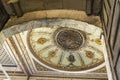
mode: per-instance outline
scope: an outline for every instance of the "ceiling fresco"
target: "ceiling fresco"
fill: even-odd
[[[44,64],[44,66],[48,67],[51,69],[65,72],[69,72],[90,71],[103,67],[104,62],[103,45],[103,41],[101,38],[102,29],[96,26],[79,21],[70,21],[75,24],[74,25],[69,22],[67,24],[71,26],[61,26],[57,25],[51,26],[44,27],[46,26],[41,26],[40,28],[36,28],[29,31],[25,33],[27,37],[27,44],[31,52],[34,56],[34,57],[40,61],[40,63]]]
[[[13,26],[9,29],[10,33],[9,34],[7,29],[4,33],[8,36],[12,35],[12,36],[6,39],[3,44],[4,48],[7,52],[9,54],[15,58],[14,61],[18,62],[17,63],[16,67],[20,67],[21,71],[17,71],[16,75],[28,75],[28,72],[30,75],[41,76],[50,76],[54,77],[58,76],[63,77],[74,77],[85,78],[90,75],[90,78],[102,78],[107,78],[107,70],[105,62],[106,56],[105,46],[104,37],[105,36],[101,35],[103,31],[102,30],[101,28],[91,24],[89,24],[85,22],[69,19],[42,19],[40,20],[34,20]],[[14,33],[19,32],[21,33],[16,34]]]

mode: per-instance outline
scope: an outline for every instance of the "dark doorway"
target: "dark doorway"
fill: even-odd
[[[1,31],[6,22],[9,18],[9,16],[7,12],[6,12],[4,7],[1,1],[0,2],[0,31]]]

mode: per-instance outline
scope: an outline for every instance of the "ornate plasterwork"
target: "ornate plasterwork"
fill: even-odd
[[[73,77],[85,77],[89,76],[89,78],[102,78],[107,77],[106,73],[100,73],[93,70],[94,71],[86,73],[68,74],[63,74],[63,75],[59,73],[55,70],[48,72],[50,71],[41,71],[36,69],[36,65],[34,63],[33,58],[39,65],[40,63],[39,68],[41,64],[39,60],[33,56],[28,47],[26,44],[27,43],[26,41],[27,39],[25,38],[27,33],[29,32],[22,32],[28,30],[28,31],[36,28],[54,26],[59,26],[63,27],[67,26],[78,26],[77,21],[75,20],[87,22],[94,25],[101,27],[101,22],[98,16],[88,16],[84,13],[80,11],[68,10],[48,10],[44,11],[39,11],[25,14],[23,17],[10,19],[8,22],[6,29],[2,30],[0,34],[0,43],[3,43],[5,40],[13,35],[20,33],[21,34],[19,34],[22,40],[21,41],[19,40],[21,39],[16,37],[18,43],[21,42],[25,47],[19,45],[23,51],[24,56],[22,58],[24,58],[24,62],[27,62],[23,65],[28,65],[29,71],[31,71],[30,75],[37,75],[42,74],[39,76],[50,76]],[[111,76],[111,70],[110,65],[109,56],[106,49],[104,40],[105,39],[100,39],[103,40],[104,45],[103,46],[104,50],[104,55],[106,64],[105,64],[107,68],[108,76],[110,75],[110,79],[112,79]],[[87,29],[87,24],[85,24],[84,27],[86,31],[93,31],[95,35],[98,31],[96,28],[95,31]],[[91,40],[99,44],[101,44],[101,41],[98,39],[94,40]],[[7,42],[10,43],[11,40]],[[46,41],[44,38],[43,41]],[[18,63],[21,64],[21,61]],[[90,56],[91,55],[87,56],[90,57]],[[21,56],[19,57],[20,59],[21,57]],[[47,67],[45,66],[44,66],[45,68]],[[75,28],[77,27],[73,27]],[[81,29],[83,29],[82,27]],[[103,38],[103,36],[101,37]],[[13,41],[15,41],[14,39]],[[9,47],[11,47],[10,45]],[[29,17],[30,16],[32,17]],[[41,19],[43,20],[40,20]]]
[[[41,25],[41,28],[34,29],[28,33],[28,37],[27,39],[28,45],[31,51],[36,58],[41,62],[46,65],[59,70],[68,71],[82,71],[91,69],[103,63],[104,61],[104,59],[102,49],[102,39],[100,39],[100,35],[102,31],[99,27],[95,27],[95,26],[78,21],[77,24],[75,21],[71,21],[72,23],[69,22],[65,24],[67,26],[58,26],[59,22],[56,22],[57,26],[52,26],[42,27]],[[62,36],[64,37],[64,33],[68,33],[67,34],[68,37],[69,35],[73,36],[71,38],[81,39],[82,42],[78,42],[81,44],[79,46],[74,49],[74,47],[78,44],[72,44],[75,46],[72,46],[72,47],[74,50],[72,50],[70,45],[68,45],[70,43],[63,42],[66,40],[70,38],[63,39]],[[63,61],[62,63],[60,56],[63,56],[64,54]],[[79,43],[77,42],[81,40],[75,41],[75,40],[71,42],[74,43]],[[71,35],[71,33],[71,32],[76,34],[78,35]],[[64,40],[64,41],[60,42],[60,38]],[[66,50],[65,47],[63,47],[67,45],[67,48]],[[63,33],[61,36],[61,32],[63,31]],[[78,38],[78,36],[80,37],[82,38]],[[50,23],[52,21],[51,19]],[[64,24],[64,23],[65,22],[61,23]],[[62,43],[63,45],[60,44]],[[70,42],[69,40],[68,42]],[[63,29],[60,29],[61,28]],[[62,37],[59,37],[60,36]]]
[[[49,69],[44,67],[45,66],[40,65],[37,61],[33,60],[37,70],[40,71],[53,71]]]
[[[38,20],[32,21],[19,25],[15,25],[16,27],[19,26],[25,27],[27,26],[31,26],[29,30],[30,31],[25,31],[15,35],[8,39],[8,43],[15,43],[13,44],[15,52],[19,53],[20,58],[23,59],[19,62],[23,61],[24,63],[24,72],[26,72],[25,69],[27,69],[29,73],[29,74],[33,75],[42,76],[50,76],[73,77],[84,77],[90,75],[92,79],[94,76],[94,78],[102,76],[106,77],[106,72],[104,72],[100,73],[95,71],[105,66],[104,61],[103,53],[102,48],[103,45],[102,44],[103,39],[100,39],[100,33],[102,32],[101,28],[79,21],[64,19],[55,20],[57,21],[50,19],[47,20]],[[76,60],[79,58],[75,58],[77,57],[77,53],[76,52],[80,50],[83,50],[83,57],[85,56],[89,61],[88,65],[92,63],[92,59],[97,57],[96,54],[96,53],[100,53],[98,54],[99,55],[98,59],[100,60],[96,66],[96,63],[94,63],[91,67],[87,66],[82,68],[83,70],[79,69],[81,68],[76,68],[76,70],[71,68],[64,70],[66,69],[59,68],[59,65],[57,68],[53,66],[54,67],[50,66],[53,64],[48,65],[38,58],[41,58],[34,55],[37,53],[34,50],[32,46],[34,45],[33,43],[36,43],[42,46],[43,45],[50,42],[50,41],[53,43],[51,47],[54,49],[56,49],[52,47],[57,47],[60,50],[68,52],[65,54],[69,56],[65,58],[68,64],[70,64],[70,68],[71,66],[70,62],[71,63],[76,65],[76,63],[79,62],[83,63],[80,61],[82,60]],[[66,27],[68,31],[69,29],[70,31],[69,35],[71,32],[71,31],[75,31],[75,35],[77,30],[78,37],[79,36],[81,36],[81,38],[76,38],[76,36],[72,36],[77,39],[82,39],[79,46],[78,47],[74,49],[74,45],[73,48],[73,50],[70,50],[70,48],[66,49],[64,49],[56,42],[58,41],[54,39],[58,38],[56,34],[58,34],[62,31],[65,31],[66,33]],[[47,49],[49,50],[42,50],[48,52],[50,51],[50,58],[56,58],[53,51],[52,53],[50,50],[52,49]],[[70,51],[75,52],[75,53],[71,55],[71,53],[69,54]],[[33,36],[35,41],[32,42],[30,39],[33,39]],[[84,53],[85,46],[87,50]],[[48,60],[45,61],[49,61],[49,58],[45,58]],[[31,27],[33,27],[36,29],[31,29]],[[94,51],[95,51],[95,53],[91,52]],[[74,60],[77,61],[77,62],[74,62]],[[69,73],[73,73],[75,74],[70,74]],[[74,44],[74,40],[73,38],[73,42]],[[75,44],[76,46],[76,42],[75,40]],[[70,76],[66,76],[68,75],[68,73]],[[80,40],[76,41],[79,42],[79,41]],[[93,47],[90,46],[92,45]],[[75,57],[73,57],[74,55]],[[42,57],[44,58],[46,57]],[[58,58],[60,58],[59,56]],[[78,65],[80,65],[79,63]],[[84,72],[84,76],[83,74]],[[41,24],[43,25],[40,25]],[[60,29],[61,28],[63,29]],[[91,54],[92,53],[94,54]],[[76,71],[77,70],[79,71]],[[39,75],[40,74],[42,75]],[[99,75],[101,76],[98,76]]]
[[[67,71],[76,71],[87,70],[95,67],[99,65],[104,62],[104,59],[102,51],[98,49],[102,49],[101,48],[102,43],[98,36],[92,36],[92,34],[90,35],[91,37],[91,39],[88,38],[90,38],[89,35],[87,35],[86,42],[83,47],[80,48],[81,45],[77,47],[74,47],[78,44],[74,44],[79,42],[71,42],[69,41],[62,44],[63,43],[57,43],[57,40],[55,43],[54,36],[54,31],[56,31],[59,27],[56,26],[56,27],[49,28],[45,27],[37,29],[32,30],[28,36],[28,43],[31,51],[36,58],[40,60],[43,64],[47,65],[56,69]],[[92,43],[96,44],[98,48],[95,47]],[[99,39],[98,43],[97,41],[96,43],[96,39]],[[77,50],[72,50],[73,49],[75,49],[78,48]],[[57,47],[56,43],[59,44]],[[69,45],[67,44],[71,44],[72,43],[74,43],[71,45]],[[69,37],[67,34],[67,33],[65,34]],[[73,37],[75,36],[77,35],[73,35]],[[70,38],[65,39],[66,40]],[[72,46],[72,48],[71,50],[71,46]],[[63,37],[62,39],[64,40]],[[101,44],[97,44],[100,43],[101,43]],[[58,46],[61,45],[63,46]],[[85,40],[84,41],[85,43]]]
[[[69,28],[65,27],[67,28],[59,28],[55,31],[53,36],[54,38],[54,43],[61,48],[68,51],[71,50],[69,51],[73,50],[73,51],[78,49],[84,45],[85,43],[86,36],[85,33],[79,30],[73,28]]]

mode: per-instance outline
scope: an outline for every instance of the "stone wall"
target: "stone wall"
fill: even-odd
[[[102,0],[2,0],[3,3],[8,13],[13,16],[13,15],[17,15],[22,16],[22,15],[19,15],[21,11],[21,14],[23,13],[35,11],[44,10],[50,10],[61,9],[76,10],[82,11],[86,11],[87,14],[93,14],[98,15],[100,13],[101,9]]]
[[[35,11],[42,10],[46,10],[53,9],[51,10],[56,9],[66,9],[81,10],[85,10],[86,8],[86,0],[20,0],[20,4],[23,11],[24,12]]]

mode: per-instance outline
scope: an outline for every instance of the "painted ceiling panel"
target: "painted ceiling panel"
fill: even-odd
[[[13,46],[14,53],[16,53],[15,58],[17,57],[21,60],[17,60],[19,64],[22,64],[22,69],[24,72],[28,71],[31,75],[42,76],[62,76],[67,77],[70,75],[72,75],[68,77],[73,77],[73,76],[80,77],[84,77],[89,75],[93,78],[100,78],[100,76],[103,76],[103,78],[107,77],[106,72],[106,68],[104,54],[106,54],[106,52],[104,52],[103,47],[105,47],[103,35],[100,34],[103,32],[101,28],[87,23],[85,22],[69,19],[45,19],[41,20],[35,20],[16,25],[14,26],[17,27],[21,27],[21,29],[25,32],[22,32],[11,37],[7,39],[7,41],[9,48]],[[24,31],[25,28],[29,28],[28,31]],[[75,74],[70,74],[73,73]]]
[[[87,23],[79,21],[65,19],[61,19],[57,20],[47,19],[49,20],[41,20],[31,21],[23,24],[22,23],[22,27],[25,26],[25,27],[30,26],[36,28],[34,29],[30,29],[30,31],[26,31],[16,35],[16,36],[13,40],[17,41],[17,43],[23,43],[22,44],[24,45],[21,45],[19,44],[19,48],[20,47],[24,46],[26,49],[25,53],[28,53],[29,57],[30,55],[30,60],[34,59],[33,58],[40,64],[45,67],[49,69],[61,71],[82,71],[91,69],[97,67],[95,66],[99,66],[98,69],[99,69],[105,66],[104,61],[104,57],[102,48],[103,44],[102,43],[103,39],[100,38],[101,32],[102,34],[102,29],[93,25],[91,25]],[[62,58],[63,62],[62,60],[61,62],[61,56],[65,56],[63,57]],[[17,26],[21,26],[21,25],[19,25]],[[35,63],[33,62],[32,62],[30,63]],[[57,64],[61,63],[60,64],[60,65]],[[34,64],[33,68],[35,66]],[[97,69],[97,68],[95,69],[96,71]],[[30,68],[29,65],[28,67]],[[94,71],[94,69],[92,70]]]
[[[87,33],[85,33],[84,36],[81,32],[80,34],[81,31],[77,30],[78,29],[70,28],[66,27],[62,28],[58,26],[56,26],[51,28],[45,27],[40,27],[42,28],[32,30],[30,34],[28,36],[28,43],[30,47],[31,51],[35,57],[37,57],[41,62],[42,60],[44,64],[45,63],[53,67],[57,67],[55,68],[64,70],[73,71],[79,71],[89,69],[92,67],[95,67],[100,64],[104,62],[104,59],[102,49],[102,42],[100,38],[100,33],[99,36],[95,36],[99,34],[94,35],[88,32],[89,35],[88,36]],[[89,36],[90,34],[90,38],[91,37],[89,40]]]

